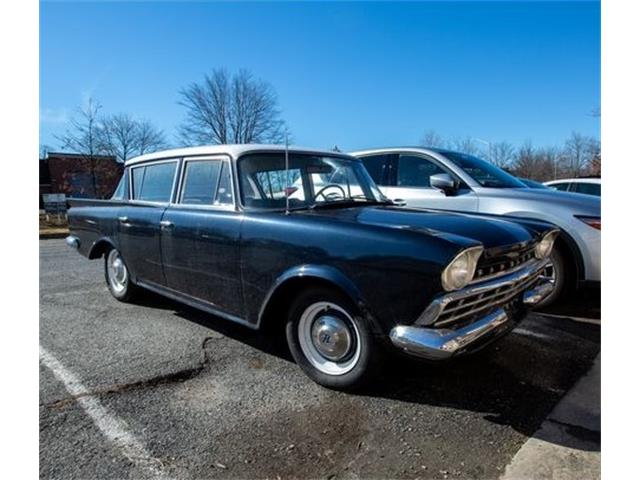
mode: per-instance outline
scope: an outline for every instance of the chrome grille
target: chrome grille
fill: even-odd
[[[443,307],[440,314],[437,319],[432,325],[436,327],[453,327],[457,328],[473,321],[482,316],[487,314],[492,310],[498,307],[502,307],[517,299],[516,297],[535,284],[538,280],[542,269],[540,269],[533,274],[517,280],[513,283],[497,286],[493,289],[487,290],[461,298],[450,301]]]
[[[535,258],[535,245],[522,251],[515,257],[502,256],[496,259],[491,259],[480,262],[474,275],[474,281],[487,279],[498,275],[502,275],[520,267]]]

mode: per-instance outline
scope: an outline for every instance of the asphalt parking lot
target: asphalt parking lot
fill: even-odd
[[[587,371],[600,349],[600,326],[571,320],[566,305],[554,316],[531,314],[514,332],[480,353],[444,364],[430,365],[399,358],[391,360],[375,385],[357,395],[334,392],[315,385],[301,373],[278,338],[257,333],[149,293],[135,304],[123,304],[112,298],[105,287],[102,261],[88,261],[66,247],[63,240],[40,241],[40,344],[47,356],[72,374],[78,388],[73,396],[45,361],[40,363],[40,478],[144,478],[161,476],[179,478],[498,478],[523,443],[531,436],[568,389]],[[122,438],[109,438],[86,411],[92,404],[119,436],[124,430],[135,437],[137,449],[120,449]],[[582,317],[597,317],[600,304],[590,296],[575,301]]]

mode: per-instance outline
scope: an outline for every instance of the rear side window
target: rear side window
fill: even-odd
[[[577,183],[576,185],[575,192],[590,195],[601,196],[601,185],[593,183]]]
[[[133,168],[132,172],[133,176],[133,199],[144,201],[165,203],[170,201],[176,170],[176,166],[177,162],[166,162],[158,164],[150,165]]]
[[[571,184],[569,183],[559,183],[557,184],[549,185],[549,187],[560,191],[568,191]]]
[[[373,155],[360,158],[362,161],[369,174],[372,178],[376,184],[385,186],[387,183],[385,176],[385,172],[388,163],[389,155]]]

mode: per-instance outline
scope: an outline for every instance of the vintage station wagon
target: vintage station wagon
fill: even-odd
[[[551,224],[500,217],[396,207],[382,195],[359,160],[341,153],[267,145],[224,145],[178,149],[141,156],[128,161],[121,181],[111,200],[70,199],[68,243],[89,259],[104,258],[106,282],[114,298],[129,302],[142,287],[256,330],[268,326],[282,328],[295,361],[314,381],[332,388],[354,388],[372,376],[386,349],[397,350],[430,360],[441,360],[480,348],[512,328],[530,307],[548,295],[552,287],[540,275],[558,232]]]

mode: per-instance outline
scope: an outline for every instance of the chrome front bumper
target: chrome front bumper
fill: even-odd
[[[506,301],[501,305],[497,305],[482,317],[460,328],[427,326],[420,324],[420,319],[415,325],[400,325],[393,328],[390,333],[390,337],[392,344],[406,353],[431,360],[442,360],[470,350],[495,337],[509,330],[515,324],[511,315],[504,305]],[[524,290],[513,295],[521,295],[523,306],[531,306],[537,304],[549,295],[553,289],[553,285],[549,281],[539,277],[541,261],[536,264],[527,269],[524,278],[530,278],[533,283]],[[503,286],[506,279],[497,279],[482,286],[485,288],[492,284]],[[459,298],[466,292],[462,291],[454,292],[455,298]],[[522,281],[523,273],[519,272],[515,281]],[[437,317],[430,322],[437,323]],[[477,287],[470,287],[470,292]]]

